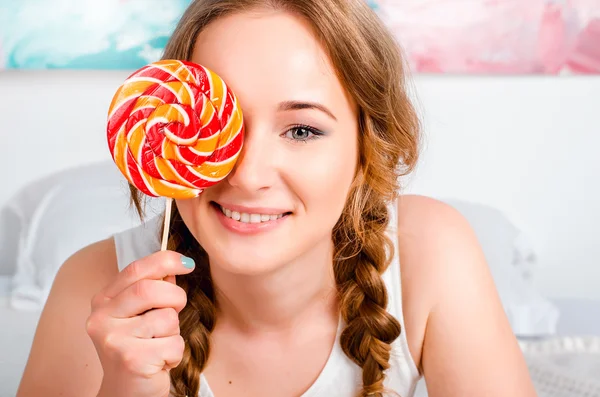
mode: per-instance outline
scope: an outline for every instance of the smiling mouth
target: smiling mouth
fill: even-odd
[[[278,214],[265,214],[249,213],[234,211],[224,207],[219,204],[215,202],[211,202],[211,206],[212,205],[221,212],[228,218],[241,223],[254,224],[265,223],[275,221],[291,214],[291,212],[287,212]]]

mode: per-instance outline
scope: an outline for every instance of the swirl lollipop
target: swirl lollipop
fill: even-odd
[[[223,180],[232,170],[242,149],[244,132],[242,111],[234,94],[217,74],[200,65],[180,60],[163,60],[148,65],[135,72],[119,87],[110,105],[107,132],[108,144],[114,161],[127,180],[142,192],[151,197],[167,197],[167,204],[163,242],[163,249],[166,242],[172,199],[184,199],[196,197],[205,189]]]

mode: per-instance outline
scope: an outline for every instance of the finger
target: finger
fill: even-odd
[[[162,338],[156,338],[151,341],[157,341],[157,349],[163,348],[164,368],[168,370],[177,367],[181,362],[185,348],[185,342],[183,338],[179,335]]]
[[[184,352],[185,348],[185,341],[180,335],[170,336],[171,337],[163,338],[153,339],[153,341],[159,341],[157,348],[164,347],[164,369],[168,369],[167,370],[175,368],[180,364],[183,357]]]
[[[148,339],[138,339],[131,342],[133,346],[138,348],[138,350],[143,352],[140,358],[144,360],[148,367],[162,369],[171,369],[177,367],[181,361],[185,347],[185,343],[183,339],[180,335],[175,335],[167,337]]]
[[[161,280],[168,276],[182,275],[192,273],[194,265],[193,260],[173,251],[161,251],[131,263],[118,274],[114,282],[107,286],[103,292],[106,297],[112,298],[136,282],[143,279]]]
[[[187,296],[184,290],[180,287],[171,283],[161,280],[156,280],[142,279],[129,286],[106,305],[106,310],[112,317],[119,318],[127,318],[140,315],[147,311],[152,309],[173,308],[176,312],[180,312],[185,306],[187,302]]]
[[[165,308],[163,309],[154,309],[147,312],[142,315],[131,318],[133,328],[131,332],[132,335],[138,338],[146,339],[167,337],[181,334],[180,333],[178,312],[172,308]]]

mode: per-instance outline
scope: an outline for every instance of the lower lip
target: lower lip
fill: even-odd
[[[223,226],[230,231],[241,234],[248,235],[256,234],[270,231],[279,226],[284,222],[289,215],[286,215],[276,220],[272,221],[257,223],[244,223],[230,218],[225,215],[218,206],[213,204],[211,206],[217,214],[217,217]]]

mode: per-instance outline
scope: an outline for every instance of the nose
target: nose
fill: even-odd
[[[245,138],[243,147],[235,166],[227,178],[228,183],[232,186],[250,193],[255,192],[269,188],[273,184],[275,172],[273,164],[273,154],[264,138],[261,140],[258,136],[250,134],[248,128],[245,129]]]

